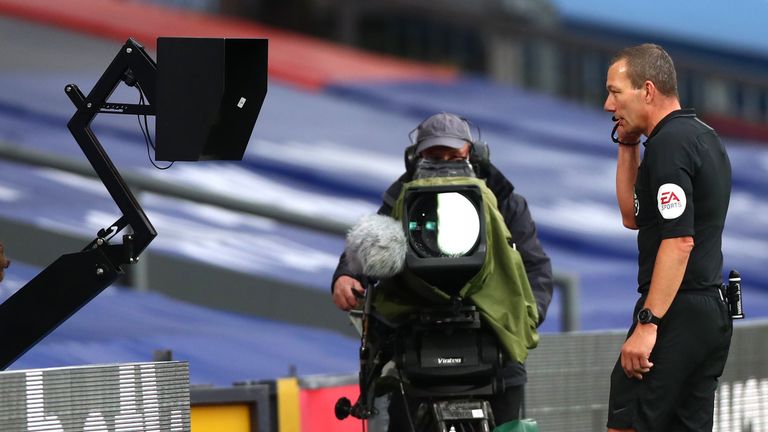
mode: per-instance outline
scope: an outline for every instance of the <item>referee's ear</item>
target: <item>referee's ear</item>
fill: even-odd
[[[645,103],[649,105],[653,103],[656,97],[657,91],[655,86],[652,81],[646,80],[643,85],[644,97]]]

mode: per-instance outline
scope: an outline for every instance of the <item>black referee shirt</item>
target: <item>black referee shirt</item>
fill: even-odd
[[[731,166],[725,148],[714,130],[697,118],[694,110],[678,110],[669,114],[657,124],[645,144],[646,148],[639,168],[635,189],[635,214],[638,227],[638,248],[639,252],[638,291],[647,292],[650,287],[651,278],[659,246],[663,239],[687,236],[694,237],[694,245],[680,290],[703,289],[720,286],[722,282],[722,269],[723,261],[721,247],[722,233],[729,203],[731,186]]]

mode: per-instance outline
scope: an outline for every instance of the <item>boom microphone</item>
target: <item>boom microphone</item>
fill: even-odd
[[[385,278],[394,276],[403,269],[407,250],[407,241],[401,223],[390,216],[375,214],[362,217],[356,225],[351,228],[346,237],[345,255],[349,268],[353,273],[376,278]]]
[[[338,400],[335,406],[335,414],[339,421],[351,415],[359,419],[371,418],[376,412],[373,406],[373,392],[368,392],[373,383],[374,371],[378,375],[383,365],[376,360],[379,356],[371,357],[372,351],[368,338],[369,318],[371,310],[372,298],[371,292],[376,284],[371,279],[392,277],[404,269],[407,250],[407,242],[402,224],[393,218],[383,215],[375,214],[363,217],[349,231],[346,238],[345,259],[349,269],[352,273],[364,276],[363,281],[366,291],[362,317],[361,334],[359,383],[360,391],[357,402],[353,405],[350,400],[343,397]]]

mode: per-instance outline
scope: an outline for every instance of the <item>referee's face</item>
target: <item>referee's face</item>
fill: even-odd
[[[626,60],[622,59],[611,65],[608,71],[606,85],[608,93],[604,106],[604,110],[612,113],[619,123],[619,128],[624,134],[637,135],[641,134],[645,131],[644,110],[645,107],[642,88],[638,89],[633,88],[632,84],[628,76]]]

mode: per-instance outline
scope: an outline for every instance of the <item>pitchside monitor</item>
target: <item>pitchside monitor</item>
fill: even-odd
[[[157,42],[156,161],[241,160],[258,116],[267,91],[267,62],[268,40],[262,39],[198,38],[160,37]]]

